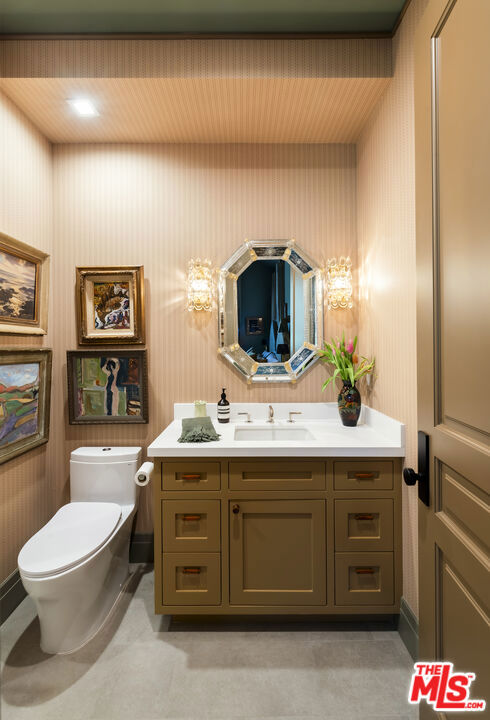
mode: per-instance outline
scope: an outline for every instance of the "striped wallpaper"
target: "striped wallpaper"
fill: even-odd
[[[358,245],[361,288],[361,301],[359,307],[359,322],[363,338],[363,350],[375,354],[377,362],[377,378],[370,395],[370,405],[407,424],[407,448],[406,465],[416,467],[417,460],[416,287],[415,246],[415,158],[414,135],[414,55],[413,40],[416,26],[429,0],[413,0],[393,41],[394,78],[358,140]],[[418,563],[417,490],[403,485],[403,548],[404,596],[414,613],[418,612]]]
[[[0,231],[51,254],[54,248],[53,235],[52,152],[50,144],[13,104],[0,92]],[[0,545],[0,583],[17,567],[17,554],[24,542],[46,522],[56,509],[51,485],[53,476],[47,445],[43,445],[0,466],[0,523],[2,538]],[[0,335],[0,347],[22,346],[38,347],[43,346],[52,347],[52,324],[46,337]],[[62,433],[61,423],[52,422],[52,434]],[[52,319],[54,303],[51,296],[49,315]]]
[[[68,426],[64,380],[54,390],[53,413],[65,417],[64,431],[52,439],[51,446],[56,458],[56,501],[66,500],[69,451],[77,446],[91,443],[148,445],[172,418],[173,403],[204,399],[216,402],[224,385],[231,401],[314,401],[323,398],[320,387],[326,371],[317,365],[296,386],[280,387],[249,386],[217,353],[217,314],[189,314],[185,308],[185,274],[189,258],[206,256],[219,267],[246,238],[295,238],[318,262],[325,263],[328,256],[346,252],[356,259],[356,153],[354,145],[66,145],[54,146],[55,252],[53,260],[55,307],[51,320],[55,340],[54,375],[65,379],[65,350],[76,348],[77,338],[73,289],[76,265],[144,264],[146,282],[147,332],[150,381],[150,425],[90,427]],[[345,325],[349,332],[356,332],[355,312],[341,311],[326,316],[326,329],[330,334]],[[150,491],[143,491],[137,529],[144,532],[152,529]]]

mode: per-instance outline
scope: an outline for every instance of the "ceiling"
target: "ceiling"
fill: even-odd
[[[392,33],[406,0],[107,0],[3,0],[0,27],[0,34],[157,33],[212,34],[243,33],[345,33],[349,34]]]
[[[2,80],[2,89],[52,143],[144,142],[186,143],[190,142],[311,143],[351,143],[356,141],[367,118],[389,82],[389,78],[270,78],[7,78]],[[90,118],[76,117],[66,100],[78,96],[90,97],[101,115]]]

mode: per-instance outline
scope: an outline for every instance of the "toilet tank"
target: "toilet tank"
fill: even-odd
[[[86,501],[107,502],[113,502],[123,505],[136,504],[138,487],[134,481],[134,476],[141,463],[141,447],[81,447],[72,452],[70,458],[70,497],[72,502]]]

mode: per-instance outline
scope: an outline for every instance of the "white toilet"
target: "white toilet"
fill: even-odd
[[[140,463],[141,447],[84,447],[71,452],[70,467],[70,503],[60,508],[51,520],[25,544],[18,556],[18,566],[24,587],[35,602],[40,621],[42,650],[47,653],[67,653],[75,651],[89,641],[100,628],[117,599],[129,575],[129,545],[131,528],[137,505],[137,487],[134,477]]]

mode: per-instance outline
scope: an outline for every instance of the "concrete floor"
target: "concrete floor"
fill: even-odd
[[[346,720],[412,720],[418,717],[417,709],[408,705],[406,700],[413,662],[395,630],[383,629],[383,624],[355,626],[269,624],[264,622],[233,624],[174,622],[153,613],[153,573],[137,565],[127,591],[101,632],[79,652],[66,656],[43,655],[39,647],[39,626],[31,600],[27,597],[4,624],[1,631],[2,689],[2,720],[108,720],[170,718],[177,720],[223,719],[300,720],[326,719]]]

